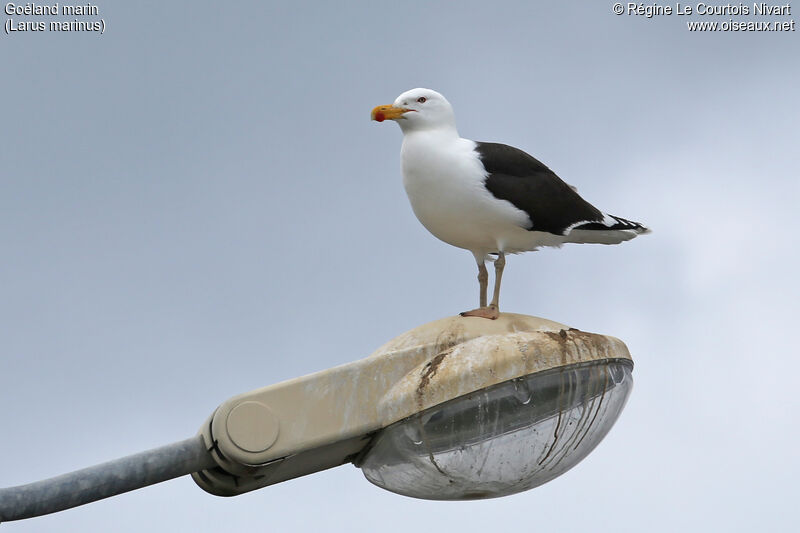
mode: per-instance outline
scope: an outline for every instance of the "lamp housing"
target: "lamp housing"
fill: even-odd
[[[217,466],[192,474],[196,482],[206,491],[227,497],[346,463],[360,465],[369,481],[389,490],[415,497],[434,499],[470,499],[500,496],[535,487],[566,471],[589,453],[614,424],[630,392],[632,361],[625,344],[613,337],[585,332],[545,319],[503,312],[497,320],[455,316],[431,322],[398,336],[364,359],[236,396],[221,404],[199,430]]]

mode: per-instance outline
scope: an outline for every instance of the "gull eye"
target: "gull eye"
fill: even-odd
[[[427,99],[423,96],[424,97],[419,97],[417,100],[418,103],[425,103]]]

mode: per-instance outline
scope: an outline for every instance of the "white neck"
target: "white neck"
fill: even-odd
[[[420,124],[408,124],[401,120],[397,121],[404,135],[407,136],[417,133],[421,133],[432,134],[443,137],[459,138],[459,135],[456,126],[454,122],[450,123],[432,125]]]

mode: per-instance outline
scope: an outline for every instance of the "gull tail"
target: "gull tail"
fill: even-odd
[[[651,230],[640,223],[621,218],[613,215],[604,214],[603,220],[582,221],[570,227],[564,232],[565,242],[576,243],[617,244],[634,238],[639,235],[651,233]]]

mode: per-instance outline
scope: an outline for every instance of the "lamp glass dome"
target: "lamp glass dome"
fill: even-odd
[[[621,412],[632,388],[632,362],[625,359],[612,359],[570,365],[517,378],[449,401],[421,412],[385,428],[374,439],[369,450],[359,465],[369,481],[390,491],[412,497],[436,500],[463,500],[499,497],[534,488],[566,472],[592,451],[609,431]]]

